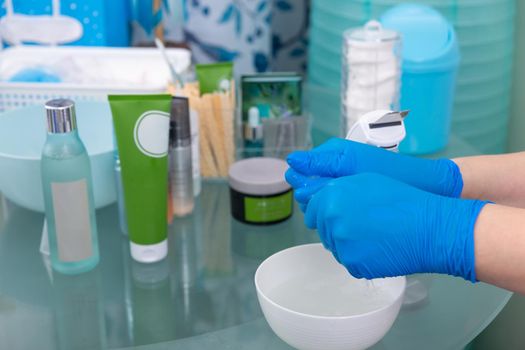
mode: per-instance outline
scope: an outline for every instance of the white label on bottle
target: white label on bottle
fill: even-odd
[[[51,186],[54,210],[57,247],[59,260],[66,262],[74,262],[84,260],[92,256],[93,252],[92,249],[91,226],[89,214],[89,209],[87,183],[85,179],[76,181],[60,183],[52,183]]]

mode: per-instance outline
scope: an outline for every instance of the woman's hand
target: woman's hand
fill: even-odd
[[[444,273],[462,277],[473,282],[476,281],[474,258],[474,226],[479,213],[486,202],[475,200],[464,200],[446,197],[423,191],[396,180],[378,174],[365,173],[357,175],[344,177],[328,181],[313,194],[306,210],[305,223],[310,229],[317,229],[324,246],[332,252],[334,256],[354,277],[367,279],[422,273]]]
[[[338,138],[334,138],[310,151],[299,151],[291,153],[287,159],[292,170],[287,173],[287,179],[295,189],[304,187],[304,177],[309,178],[315,177],[320,179],[316,187],[321,188],[330,179],[363,173],[375,173],[384,175],[426,191],[444,196],[456,198],[460,197],[463,186],[462,176],[458,167],[454,162],[448,159],[430,160],[395,153],[376,147]],[[311,193],[300,198],[309,199]],[[315,190],[312,186],[309,190]]]

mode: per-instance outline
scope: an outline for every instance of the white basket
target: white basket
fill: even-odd
[[[122,94],[165,93],[170,79],[170,72],[159,51],[153,48],[104,48],[82,47],[55,47],[21,46],[6,49],[0,52],[0,112],[29,105],[42,104],[52,98],[69,98],[75,101],[105,101],[108,94]],[[51,62],[56,63],[66,59],[74,59],[76,64],[85,64],[85,71],[92,75],[104,70],[116,75],[114,80],[103,84],[86,82],[80,83],[32,83],[3,81],[19,69],[45,65]],[[185,49],[167,49],[167,55],[179,74],[185,71],[191,66],[191,53]],[[127,79],[128,75],[143,77],[145,81],[134,83]]]

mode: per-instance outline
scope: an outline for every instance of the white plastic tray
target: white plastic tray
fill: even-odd
[[[43,103],[52,98],[68,98],[78,101],[95,101],[106,100],[108,94],[122,94],[161,93],[166,91],[167,83],[171,80],[168,68],[156,48],[113,48],[20,46],[6,49],[0,52],[0,112],[28,105]],[[74,64],[79,70],[78,81],[57,83],[38,83],[10,82],[4,81],[23,68],[51,66],[56,70],[63,62],[67,64]],[[191,53],[185,49],[167,49],[167,54],[178,73],[186,71],[191,64]]]

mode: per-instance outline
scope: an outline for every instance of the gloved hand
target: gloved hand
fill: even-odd
[[[487,202],[475,200],[467,200],[445,197],[426,192],[390,178],[378,174],[364,173],[357,175],[338,178],[329,182],[311,198],[306,211],[305,222],[310,229],[317,229],[324,246],[332,252],[334,256],[354,277],[367,279],[405,275],[417,273],[443,273],[461,277],[476,282],[474,251],[474,226],[481,209]]]
[[[291,153],[287,159],[291,168],[286,175],[287,181],[297,190],[301,188],[305,189],[296,194],[296,199],[305,206],[311,195],[324,186],[330,179],[367,172],[382,174],[426,191],[449,197],[458,198],[461,194],[463,186],[463,180],[458,166],[452,161],[448,159],[430,160],[395,153],[376,147],[338,138],[334,138],[310,151],[299,151]],[[308,181],[311,177],[317,177],[316,182]],[[305,181],[310,185],[306,189]]]

